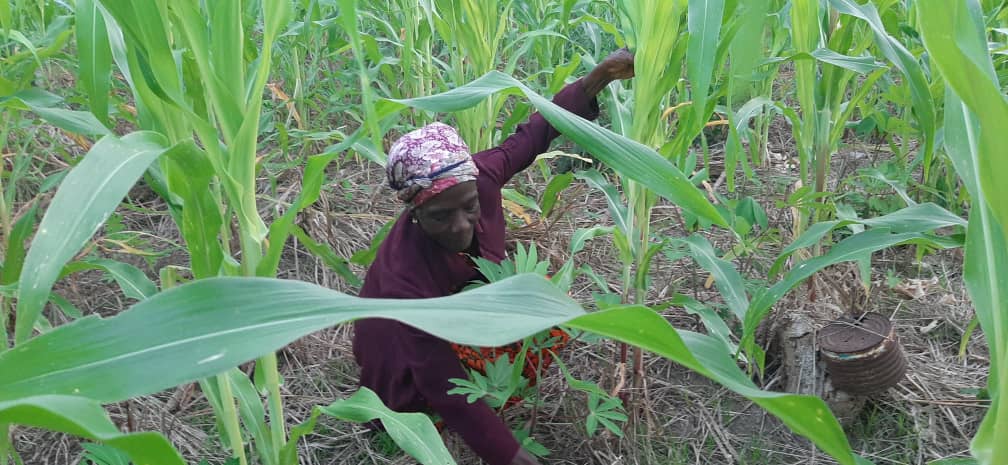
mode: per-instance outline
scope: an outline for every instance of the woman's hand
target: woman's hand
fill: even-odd
[[[613,52],[602,61],[598,66],[606,68],[611,80],[619,80],[628,79],[634,77],[634,55],[625,47]]]
[[[634,56],[627,48],[622,48],[613,52],[604,59],[585,77],[584,82],[585,89],[589,96],[596,96],[606,85],[615,80],[621,80],[630,78],[634,76]]]
[[[509,465],[541,465],[536,458],[522,448],[520,446],[517,453],[510,463]]]

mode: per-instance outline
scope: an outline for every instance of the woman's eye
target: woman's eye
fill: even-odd
[[[479,210],[479,204],[477,203],[473,203],[467,207],[467,211],[471,213],[473,213]]]

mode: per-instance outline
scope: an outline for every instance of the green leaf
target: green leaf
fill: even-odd
[[[107,320],[91,316],[64,325],[0,355],[0,400],[43,394],[78,394],[109,403],[159,391],[189,381],[205,378],[277,349],[308,333],[352,319],[374,317],[397,319],[442,338],[467,345],[499,346],[524,338],[583,313],[579,305],[539,275],[522,275],[445,298],[412,300],[357,298],[308,283],[264,278],[213,278],[200,280],[164,291]]]
[[[981,5],[974,0],[947,3],[924,0],[916,5],[925,44],[931,58],[946,80],[949,89],[946,93],[946,148],[960,177],[970,193],[972,203],[966,241],[964,278],[987,342],[991,359],[988,388],[992,402],[971,444],[971,453],[978,463],[985,465],[999,464],[1008,461],[1008,446],[1004,442],[1008,429],[1008,409],[1003,405],[1008,397],[1008,386],[1004,377],[1008,370],[1008,358],[1005,354],[1008,346],[1008,321],[1005,317],[1008,301],[1005,294],[1008,265],[1008,206],[1004,201],[1008,189],[993,170],[1008,167],[998,132],[1008,128],[1008,103],[1002,94],[987,47],[986,32]]]
[[[682,306],[688,313],[698,315],[706,328],[708,334],[721,340],[724,344],[725,352],[735,353],[738,349],[732,338],[732,333],[728,326],[720,315],[711,308],[692,298],[681,294],[676,294],[668,303],[673,306]]]
[[[184,465],[185,463],[179,453],[163,435],[147,432],[125,434],[121,433],[108,417],[105,411],[98,402],[83,397],[63,395],[38,395],[0,402],[0,423],[9,423],[41,428],[70,434],[92,440],[97,440],[126,452],[134,463],[156,465]]]
[[[350,257],[350,262],[362,266],[370,266],[376,257],[378,249],[396,222],[396,218],[386,222],[372,238],[368,248],[357,251]]]
[[[158,134],[147,132],[136,132],[120,139],[113,136],[107,136],[94,145],[84,158],[66,177],[57,191],[39,226],[25,260],[23,275],[19,285],[18,317],[15,326],[15,344],[21,344],[27,339],[51,289],[65,263],[80,250],[114,210],[129,190],[153,161],[166,151],[164,139]]]
[[[122,290],[125,296],[134,299],[143,300],[152,296],[158,292],[156,284],[147,277],[143,271],[132,265],[109,259],[90,258],[68,264],[63,271],[62,276],[85,270],[102,270],[115,280]]]
[[[25,243],[33,231],[37,220],[38,203],[35,203],[14,225],[11,231],[10,236],[7,240],[7,248],[3,262],[2,272],[0,272],[0,285],[9,285],[18,281],[21,275],[23,264],[25,257]]]
[[[81,457],[81,461],[88,461],[93,465],[132,465],[128,455],[112,447],[106,445],[93,443],[85,443],[80,445],[85,451]]]
[[[112,58],[108,35],[103,16],[95,0],[78,0],[76,4],[75,27],[78,55],[78,78],[88,98],[91,111],[99,123],[108,121],[109,94],[111,85],[111,70]]]
[[[818,244],[825,235],[834,230],[856,224],[870,226],[874,228],[884,228],[894,233],[922,233],[949,226],[965,226],[967,221],[937,205],[929,202],[909,206],[892,213],[875,218],[865,219],[854,219],[827,221],[814,224],[793,242],[783,249],[770,271],[770,276],[776,275],[788,257],[797,250]]]
[[[594,189],[601,191],[605,196],[613,222],[625,235],[632,235],[633,225],[633,220],[630,216],[628,209],[619,190],[595,169],[580,171],[575,174],[576,178],[585,182]]]
[[[278,463],[278,447],[282,446],[273,442],[270,429],[266,422],[266,411],[259,393],[247,375],[238,368],[232,368],[225,373],[226,378],[231,385],[232,392],[236,401],[238,412],[245,429],[250,432],[256,444],[252,449],[259,454],[261,463],[271,465]],[[262,366],[257,364],[256,369],[257,374],[262,370]],[[205,383],[210,386],[215,383]]]
[[[542,213],[541,209],[535,200],[513,189],[506,188],[501,190],[502,196],[503,198],[511,201],[527,209],[534,211],[538,213]]]
[[[245,64],[242,56],[245,44],[241,10],[242,2],[235,0],[218,0],[211,4],[206,4],[205,11],[209,23],[207,30],[213,33],[208,44],[201,44],[208,47],[206,51],[213,60],[213,80],[225,85],[217,90],[228,94],[226,98],[235,102],[240,102],[243,96],[244,86],[237,84],[246,82],[245,75]]]
[[[62,109],[54,106],[62,101],[59,97],[41,89],[33,88],[20,91],[10,96],[0,97],[0,108],[21,105],[37,114],[42,119],[59,128],[73,133],[87,135],[106,135],[111,134],[109,130],[89,112]]]
[[[817,48],[811,52],[794,54],[789,57],[782,57],[770,59],[765,63],[777,63],[792,60],[815,60],[830,64],[862,75],[867,74],[879,69],[885,69],[885,65],[877,62],[874,57],[869,55],[860,57],[855,57],[841,54],[833,50],[826,48]]]
[[[1001,225],[1008,224],[1008,206],[992,199],[1008,199],[1008,184],[999,180],[997,173],[1008,171],[1008,160],[1003,155],[1003,131],[1008,130],[1008,104],[999,87],[991,60],[987,52],[982,26],[978,29],[975,23],[982,20],[982,12],[979,5],[973,0],[969,0],[953,5],[939,5],[935,11],[921,14],[922,28],[933,27],[923,36],[937,66],[962,103],[974,113],[980,125],[977,151],[974,156],[979,182],[994,214]]]
[[[749,306],[749,301],[745,293],[745,284],[742,277],[731,263],[718,257],[710,243],[703,237],[695,234],[681,240],[690,247],[693,257],[701,267],[714,275],[715,281],[722,296],[734,314],[741,320],[745,319],[745,314]]]
[[[977,465],[978,463],[976,459],[970,458],[948,458],[932,461],[927,463],[927,465]]]
[[[362,387],[351,397],[320,408],[321,412],[339,419],[361,423],[378,419],[397,445],[423,465],[446,465],[455,463],[449,452],[445,447],[438,432],[427,415],[420,413],[401,413],[390,410],[381,401],[375,393]]]
[[[725,6],[725,0],[689,0],[687,15],[687,23],[689,35],[686,58],[687,66],[687,76],[691,84],[690,88],[693,104],[691,108],[692,118],[692,126],[688,131],[695,133],[701,130],[708,116],[707,111],[707,104],[715,63]],[[686,136],[692,137],[693,133]]]
[[[12,17],[11,12],[11,6],[9,2],[0,2],[0,28],[7,30],[11,29],[11,21]]]
[[[764,0],[741,0],[736,10],[736,17],[744,21],[738,32],[733,39],[729,49],[731,64],[730,70],[733,75],[733,83],[736,93],[733,97],[742,96],[741,92],[751,86],[754,77],[753,72],[757,64],[764,55],[763,39],[772,3]],[[748,124],[739,124],[739,127],[748,127]]]
[[[575,175],[571,172],[566,173],[559,174],[550,179],[544,191],[540,202],[542,210],[542,217],[549,217],[553,210],[559,198],[561,192],[571,185]]]
[[[223,250],[218,238],[223,221],[219,201],[211,186],[215,173],[206,153],[190,141],[182,143],[162,157],[160,165],[163,169],[169,191],[169,196],[177,196],[181,204],[181,212],[176,211],[174,217],[188,248],[193,276],[197,279],[218,275],[224,255]],[[170,206],[174,203],[167,199]]]
[[[292,228],[294,235],[306,249],[316,257],[321,259],[331,270],[335,272],[348,283],[352,286],[360,286],[362,282],[353,272],[349,267],[347,260],[339,256],[329,245],[317,242],[299,227],[295,225]]]

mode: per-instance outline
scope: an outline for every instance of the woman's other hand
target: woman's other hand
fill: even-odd
[[[606,86],[611,82],[615,80],[619,80],[628,79],[634,76],[634,56],[627,48],[622,48],[611,53],[596,66],[584,79],[584,84],[586,92],[591,96],[595,96]]]

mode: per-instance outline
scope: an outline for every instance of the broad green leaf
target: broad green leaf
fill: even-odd
[[[827,221],[814,224],[793,242],[783,249],[770,271],[771,276],[776,274],[790,255],[797,250],[818,244],[825,235],[834,230],[856,224],[870,226],[874,228],[885,228],[894,233],[920,233],[932,231],[943,227],[956,226],[966,226],[966,221],[938,205],[929,203],[916,204],[876,218],[840,220]]]
[[[742,97],[744,91],[750,87],[753,80],[753,71],[764,55],[764,35],[772,3],[764,0],[741,0],[737,6],[736,15],[743,23],[730,45],[729,51],[734,90],[733,97]]]
[[[173,212],[175,219],[189,252],[190,260],[193,276],[197,279],[218,275],[223,258],[223,250],[218,239],[223,221],[219,202],[210,185],[215,173],[206,153],[189,140],[180,144],[159,161],[171,195],[177,196],[182,210]],[[169,202],[170,209],[173,202]]]
[[[423,465],[446,465],[455,463],[441,439],[440,435],[428,416],[422,413],[401,413],[393,411],[384,405],[376,394],[367,388],[360,388],[355,394],[348,398],[320,408],[321,412],[338,419],[362,423],[378,419],[397,445]]]
[[[580,180],[584,181],[592,188],[602,192],[606,198],[613,223],[627,236],[632,235],[633,225],[633,220],[630,216],[627,207],[619,190],[596,170],[592,169],[575,173],[575,177]]]
[[[979,5],[973,0],[968,0],[960,3],[936,5],[934,10],[921,14],[922,29],[927,29],[924,39],[934,62],[941,71],[948,84],[962,101],[976,116],[981,128],[978,138],[978,151],[975,155],[980,184],[994,214],[1000,224],[1008,224],[1008,206],[992,199],[1008,199],[1008,184],[999,180],[997,173],[1008,172],[1008,158],[1003,155],[1003,136],[1008,130],[1008,104],[997,83],[992,62],[987,52],[983,29],[977,29],[975,22],[983,20]],[[930,6],[933,2],[924,2],[917,10],[923,10],[925,4]]]
[[[65,395],[31,395],[11,400],[0,401],[0,423],[8,423],[41,428],[70,434],[103,443],[117,448],[128,454],[134,463],[144,465],[184,465],[185,463],[179,453],[163,435],[156,433],[146,432],[125,434],[121,433],[98,402],[84,397]]]
[[[64,269],[61,276],[65,276],[77,272],[90,269],[103,271],[113,278],[122,290],[125,296],[134,299],[143,300],[152,296],[158,292],[156,284],[147,277],[142,270],[130,264],[109,259],[89,258],[79,261],[70,263]]]
[[[692,126],[689,131],[696,132],[701,130],[707,118],[707,105],[721,29],[725,6],[725,0],[690,0],[688,5],[687,20],[689,39],[686,56],[687,70],[687,77],[690,82],[691,95],[693,103],[692,107]]]
[[[15,327],[15,344],[21,344],[27,339],[51,289],[64,265],[81,249],[115,209],[129,190],[153,161],[166,151],[164,139],[158,133],[138,132],[121,138],[107,136],[94,145],[84,158],[63,180],[43,218],[26,257],[19,287],[18,316]]]
[[[109,38],[113,51],[113,57],[124,74],[129,71],[136,87],[139,81],[143,81],[143,85],[165,102],[171,102],[179,106],[186,101],[183,97],[180,77],[169,37],[172,33],[166,29],[171,23],[166,2],[133,2],[100,0],[104,11],[109,14],[104,16],[106,27],[110,34]],[[130,45],[131,56],[127,67],[115,55],[116,41],[124,41],[123,46]],[[193,2],[175,2],[174,7],[181,9]],[[178,22],[177,24],[185,25],[190,23]]]
[[[361,286],[361,281],[348,266],[348,261],[339,255],[327,244],[320,243],[312,238],[302,229],[296,225],[291,228],[294,235],[306,249],[328,266],[331,270],[335,272],[348,283],[352,286]]]
[[[512,77],[495,71],[491,71],[473,82],[437,95],[405,100],[389,100],[401,106],[410,106],[430,111],[451,112],[470,107],[492,94],[520,90],[549,122],[552,126],[619,173],[644,185],[649,189],[693,214],[704,218],[715,224],[728,227],[728,223],[705,197],[678,168],[651,148],[601,127],[572,114],[551,102]],[[642,61],[640,56],[635,56],[635,64]]]
[[[779,418],[793,431],[808,438],[821,449],[845,465],[853,465],[858,463],[839,424],[825,403],[817,397],[788,394],[759,390],[739,368],[730,353],[726,352],[723,342],[717,338],[674,328],[659,314],[648,308],[640,306],[630,306],[611,309],[585,315],[568,322],[568,326],[613,338],[661,355],[719,383],[732,391],[748,398]]]
[[[0,97],[0,107],[9,106],[18,107],[19,104],[35,113],[42,119],[59,128],[73,133],[87,135],[105,135],[110,134],[109,130],[89,112],[63,109],[54,107],[63,100],[44,90],[33,88],[20,91],[10,96]]]
[[[820,0],[792,0],[790,9],[792,45],[797,53],[810,53],[820,47]],[[815,95],[817,80],[815,62],[808,60],[797,60],[795,64],[796,84],[798,101],[804,119],[811,122],[818,111]],[[800,159],[802,166],[808,166],[811,162],[815,123],[792,125],[800,131],[800,137],[796,137]]]
[[[1008,322],[1004,321],[1008,310],[1008,242],[1005,238],[1005,231],[989,210],[980,212],[985,206],[974,200],[967,238],[964,277],[965,282],[989,347],[991,362],[988,380],[988,390],[991,394],[992,402],[971,444],[971,451],[981,464],[990,465],[1001,463],[1002,458],[1008,457],[1008,447],[1001,438],[1008,426],[1003,423],[1008,416],[1008,408],[1003,407],[1006,399],[1005,377],[1008,372],[1008,355],[1003,351],[1008,343]]]
[[[308,333],[352,319],[374,317],[397,319],[442,338],[467,345],[498,346],[518,340],[583,313],[579,305],[539,275],[521,275],[468,292],[438,299],[398,300],[357,298],[308,283],[264,278],[214,278],[199,280],[160,293],[109,319],[89,317],[64,325],[0,355],[0,400],[43,394],[77,394],[105,402],[119,401],[213,375],[251,359],[272,352]]]
[[[765,63],[777,63],[792,60],[815,60],[830,64],[860,74],[867,74],[879,69],[885,69],[884,65],[878,62],[871,55],[859,57],[848,56],[827,48],[818,48],[808,53],[797,53],[788,57],[772,58]]]
[[[95,0],[78,0],[76,4],[75,27],[78,56],[78,77],[88,99],[91,111],[100,123],[108,120],[108,112],[112,58],[108,36],[103,16]]]
[[[595,226],[590,228],[581,228],[575,231],[571,238],[571,256],[583,250],[587,241],[602,236],[612,234],[613,230],[613,227]]]
[[[945,127],[943,141],[945,149],[961,181],[972,199],[980,198],[983,194],[980,190],[980,184],[979,175],[975,167],[974,153],[978,150],[976,134],[980,133],[980,123],[977,119],[976,115],[969,111],[951,88],[946,85],[944,120]]]
[[[2,2],[0,5],[0,28],[6,31],[11,28],[11,20],[12,16],[11,13],[10,2]]]
[[[942,73],[950,90],[946,92],[946,147],[957,171],[973,199],[967,235],[964,278],[989,348],[991,361],[988,388],[992,402],[971,444],[971,453],[979,464],[990,465],[1008,462],[1008,448],[1003,439],[1008,433],[1008,410],[1004,406],[1008,393],[1008,383],[1003,382],[1008,366],[1005,350],[1008,345],[1008,322],[1005,318],[1008,299],[1005,294],[1008,265],[1008,206],[1004,201],[1008,189],[993,170],[1004,169],[1008,164],[1004,156],[1002,131],[1008,128],[1008,103],[1001,92],[987,46],[986,33],[981,5],[975,0],[960,2],[922,1],[916,5],[924,41],[932,61]]]
[[[240,417],[246,431],[250,432],[255,443],[254,451],[259,454],[260,462],[265,465],[279,464],[279,450],[280,444],[275,444],[272,438],[270,428],[266,422],[266,411],[261,397],[250,379],[244,372],[237,368],[232,368],[226,372],[225,377],[231,385],[231,389],[235,399]],[[262,370],[261,365],[256,366],[257,373]]]
[[[542,213],[541,209],[535,200],[513,189],[506,188],[501,190],[502,196],[505,199],[515,203],[527,209],[534,211],[538,213]]]
[[[555,205],[559,198],[561,192],[571,184],[575,175],[571,172],[566,173],[559,174],[550,179],[544,191],[540,201],[543,217],[549,217],[552,212]]]
[[[20,278],[25,257],[25,244],[33,231],[37,220],[38,203],[36,203],[16,222],[11,230],[10,236],[7,240],[7,247],[0,274],[0,285],[8,285],[16,283]]]
[[[948,458],[932,461],[927,463],[927,465],[977,465],[978,463],[976,459],[970,458]]]
[[[728,353],[735,353],[738,349],[732,338],[732,333],[725,321],[715,310],[692,298],[681,294],[676,294],[669,303],[671,306],[682,306],[689,314],[694,314],[700,317],[708,334],[720,340],[724,343],[724,351]]]
[[[82,462],[97,465],[130,465],[131,463],[129,456],[115,448],[106,445],[94,443],[84,443],[80,445],[85,451],[81,456]]]
[[[371,265],[375,259],[379,248],[396,222],[395,217],[385,223],[373,237],[367,249],[363,249],[356,252],[350,257],[350,262],[362,266],[367,267]]]
[[[218,0],[206,5],[205,10],[209,24],[207,30],[212,32],[206,51],[212,59],[213,80],[225,84],[220,90],[229,94],[226,98],[239,103],[243,97],[244,85],[237,85],[245,83],[245,64],[243,58],[243,54],[245,47],[245,39],[242,21],[241,0]]]
[[[742,277],[731,263],[718,257],[709,241],[704,237],[694,234],[682,240],[692,251],[691,255],[703,269],[713,274],[717,286],[729,307],[739,320],[744,320],[746,312],[749,306],[749,301],[745,293],[745,284]]]

